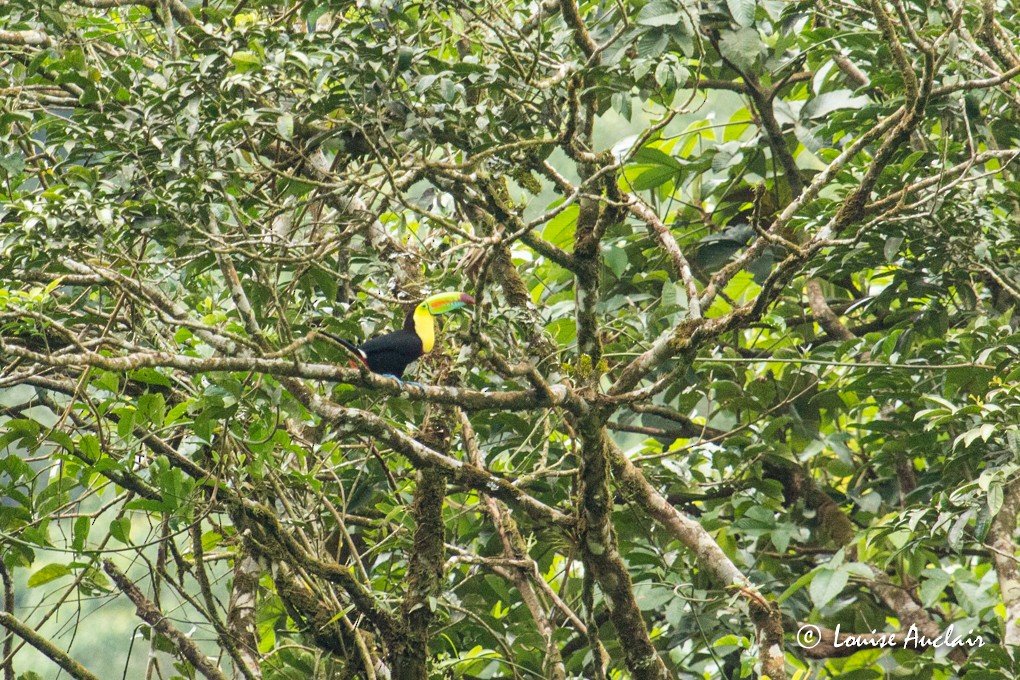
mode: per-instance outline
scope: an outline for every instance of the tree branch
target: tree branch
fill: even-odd
[[[842,341],[852,340],[856,337],[846,328],[827,303],[820,282],[817,278],[811,278],[807,284],[807,292],[809,305],[816,321],[828,335],[837,340]]]
[[[636,465],[630,461],[614,443],[609,448],[611,466],[621,492],[635,502],[651,517],[692,552],[698,563],[719,587],[737,590],[747,602],[755,629],[762,666],[761,676],[776,680],[786,678],[782,624],[777,607],[765,599],[729,558],[708,532],[697,522],[689,518],[668,502],[664,496],[655,489]]]
[[[553,385],[548,393],[538,390],[510,392],[484,392],[452,387],[400,383],[393,379],[332,364],[305,363],[290,359],[247,356],[200,357],[156,351],[137,351],[119,356],[110,356],[91,351],[75,354],[46,354],[34,351],[0,338],[0,351],[43,366],[80,368],[89,366],[111,371],[122,372],[146,368],[173,368],[190,374],[214,372],[254,372],[281,378],[295,378],[339,382],[377,389],[384,393],[407,396],[411,399],[458,406],[469,411],[490,409],[503,411],[526,410],[541,406],[564,405],[569,402],[577,403],[576,398],[564,385]]]
[[[651,641],[647,626],[634,597],[632,580],[619,552],[619,547],[611,519],[613,498],[609,488],[610,460],[616,466],[615,446],[607,436],[598,414],[579,420],[577,428],[582,440],[581,454],[582,466],[578,483],[578,519],[579,551],[586,569],[599,585],[610,611],[610,617],[620,638],[628,668],[636,680],[667,680],[672,677]]]
[[[7,611],[0,612],[0,624],[12,633],[17,635],[28,643],[70,675],[77,680],[100,680],[79,663],[34,630],[20,621]]]
[[[0,30],[0,43],[4,44],[29,46],[50,47],[54,46],[53,39],[41,30],[24,30],[16,31]]]
[[[1014,537],[1017,529],[1017,518],[1020,511],[1020,479],[1015,479],[1005,486],[1002,505],[991,523],[985,541],[991,552],[991,558],[996,570],[1001,595],[1005,609],[1005,634],[1001,643],[1009,647],[1020,645],[1020,569],[1016,555],[1017,547]]]
[[[134,583],[113,564],[112,560],[106,559],[103,564],[104,569],[118,587],[136,606],[136,615],[171,642],[182,656],[200,673],[209,680],[227,680],[216,664],[202,653],[194,641],[179,631],[159,609],[154,603],[147,599]]]

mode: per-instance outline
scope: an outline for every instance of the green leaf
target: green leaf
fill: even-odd
[[[684,11],[675,3],[661,0],[657,0],[644,6],[638,13],[635,22],[640,25],[652,27],[671,26],[683,23],[685,19]]]
[[[677,178],[679,174],[675,171],[662,165],[647,166],[643,165],[639,165],[629,167],[624,174],[629,183],[630,188],[635,191],[643,191],[653,189],[658,187]]]
[[[155,369],[146,367],[135,370],[130,373],[132,379],[141,381],[153,385],[157,385],[167,387],[171,387],[171,381],[167,376]]]
[[[145,424],[153,425],[157,427],[163,427],[165,416],[165,400],[162,394],[158,393],[148,393],[140,396],[137,404],[135,422],[140,425]]]
[[[21,411],[22,415],[27,417],[47,428],[51,428],[55,426],[60,419],[49,407],[42,405],[36,405]]]
[[[577,219],[580,211],[579,207],[576,203],[568,206],[548,222],[543,230],[543,237],[555,246],[562,248],[570,246],[573,242]]]
[[[117,423],[117,431],[119,436],[124,439],[128,438],[132,435],[135,423],[136,413],[133,409],[124,408],[116,410],[120,418]]]
[[[321,4],[306,4],[305,6],[307,9],[304,15],[304,18],[308,26],[314,26],[318,20],[320,18],[328,12],[330,8],[328,4],[323,3]]]
[[[72,548],[77,552],[83,552],[89,534],[91,529],[92,518],[86,516],[82,516],[75,519],[72,535]]]
[[[0,407],[13,407],[22,405],[36,398],[37,394],[36,390],[33,386],[25,384],[20,384],[0,389]]]
[[[440,82],[440,90],[443,98],[446,102],[451,103],[456,99],[457,95],[461,88],[452,80],[448,78],[443,78]]]
[[[131,545],[130,535],[131,527],[131,522],[130,518],[126,517],[111,521],[109,532],[112,537],[123,544]]]
[[[891,236],[886,238],[883,250],[884,257],[888,263],[894,261],[904,240],[903,236]]]
[[[745,27],[735,31],[725,31],[720,42],[720,51],[722,55],[742,70],[748,71],[752,69],[758,61],[762,48],[761,41],[757,30]]]
[[[673,170],[677,172],[681,171],[685,168],[676,158],[655,147],[647,146],[642,146],[633,155],[631,159],[633,163],[647,165],[659,165]]]
[[[212,550],[218,546],[222,539],[222,534],[213,531],[209,531],[202,535],[202,548],[205,552]]]
[[[652,66],[652,60],[658,59],[666,49],[669,43],[669,36],[665,31],[658,29],[650,29],[645,32],[637,42],[636,51],[640,61],[634,64],[635,78],[639,79],[644,76]]]
[[[773,544],[780,553],[785,553],[789,546],[790,540],[795,532],[795,526],[787,524],[782,524],[775,529],[770,533],[770,537]]]
[[[71,452],[75,451],[75,447],[74,442],[70,435],[61,430],[52,430],[47,435],[47,439],[56,443],[63,447],[66,451]]]
[[[687,71],[678,64],[672,61],[662,60],[656,68],[655,73],[655,79],[658,85],[664,89],[667,93],[672,93],[682,84],[681,81],[686,81]]]
[[[639,31],[635,26],[631,26],[614,42],[603,51],[602,65],[607,67],[614,66],[620,63],[622,59],[632,45],[633,41],[638,35]]]
[[[967,528],[970,522],[975,516],[975,511],[971,509],[963,513],[954,521],[947,534],[947,542],[950,548],[954,550],[959,550],[963,548]]]
[[[662,294],[662,307],[664,311],[673,311],[678,310],[687,311],[689,302],[687,292],[683,285],[679,282],[667,281],[663,283]]]
[[[70,574],[71,570],[68,566],[58,563],[51,563],[34,572],[28,579],[27,584],[29,588],[34,588],[56,580]]]
[[[859,109],[871,103],[867,96],[854,96],[850,90],[843,89],[822,93],[811,99],[802,109],[801,116],[803,120],[822,118],[837,110],[850,108]]]
[[[139,510],[147,512],[158,513],[172,511],[173,507],[170,504],[160,500],[141,498],[126,503],[124,507],[129,510]]]
[[[18,175],[25,169],[25,162],[22,154],[12,153],[0,157],[0,167],[7,175],[12,176]]]
[[[728,168],[741,165],[744,160],[744,155],[740,148],[740,144],[724,144],[719,146],[712,158],[712,170],[720,173]]]
[[[731,16],[737,24],[743,27],[751,26],[754,22],[757,5],[756,0],[727,0],[727,4]]]
[[[235,66],[238,72],[242,73],[251,71],[257,69],[262,63],[261,58],[253,52],[249,51],[239,51],[231,54],[231,60]]]
[[[192,404],[188,399],[179,403],[172,408],[167,413],[164,420],[165,424],[169,425],[175,423],[185,415]]]
[[[922,575],[924,578],[920,586],[919,591],[922,605],[926,608],[935,606],[941,594],[951,581],[951,575],[947,572],[941,569],[925,569]]]
[[[576,340],[576,325],[573,320],[560,318],[554,321],[546,326],[546,329],[560,345],[568,345]]]
[[[294,128],[294,117],[289,113],[284,113],[277,118],[276,127],[277,131],[284,140],[289,141],[293,138]]]
[[[78,445],[83,455],[93,462],[97,461],[100,457],[101,452],[99,439],[95,435],[85,434],[79,440]]]
[[[816,607],[823,607],[839,595],[847,584],[850,574],[844,566],[837,569],[822,568],[816,571],[809,587],[809,594]]]
[[[633,586],[635,599],[640,609],[647,611],[655,611],[661,609],[668,603],[678,598],[671,588],[662,584],[648,583],[638,583]]]
[[[626,272],[629,262],[626,253],[623,248],[615,247],[610,247],[605,251],[604,260],[606,264],[618,279]]]
[[[815,572],[808,572],[799,578],[784,591],[777,599],[777,603],[781,604],[782,603],[794,594],[812,582],[815,576]]]
[[[954,448],[962,443],[964,448],[969,447],[979,438],[983,441],[986,441],[996,433],[996,426],[991,423],[985,423],[977,427],[972,428],[957,437],[954,441]]]
[[[1002,507],[1004,500],[1003,488],[1001,483],[996,482],[990,485],[987,492],[987,500],[988,510],[991,516],[996,516]]]

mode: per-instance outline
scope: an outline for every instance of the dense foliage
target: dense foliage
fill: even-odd
[[[62,624],[93,600],[134,608],[142,639],[107,641],[126,656],[147,647],[147,677],[342,678],[541,678],[846,677],[995,678],[1020,676],[1020,578],[1015,537],[1020,499],[1020,369],[1013,311],[1020,297],[1017,157],[1020,153],[1020,27],[1006,0],[631,1],[11,0],[0,6],[0,527],[4,677],[13,679],[31,647],[75,678],[95,678],[94,659]],[[478,304],[439,319],[439,343],[404,384],[351,367],[349,353],[323,332],[359,341],[398,326],[410,304],[439,291],[467,291]],[[848,649],[835,634],[939,636],[948,626],[969,643]]]

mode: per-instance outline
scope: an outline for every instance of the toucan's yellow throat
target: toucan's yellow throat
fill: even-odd
[[[424,303],[420,303],[416,308],[413,314],[414,332],[421,340],[423,353],[427,353],[431,351],[434,346],[435,336],[435,326],[432,313]]]

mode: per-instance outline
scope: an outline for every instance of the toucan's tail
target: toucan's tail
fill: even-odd
[[[368,368],[367,357],[364,352],[351,342],[336,335],[330,332],[319,330],[318,332],[343,346],[362,364]],[[356,368],[356,365],[352,360],[352,366]]]

